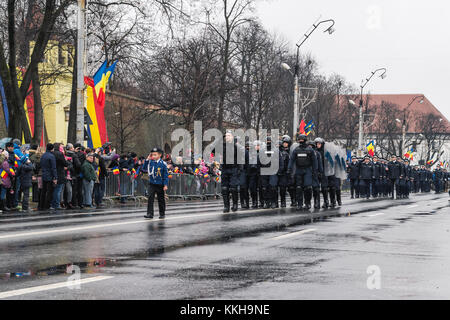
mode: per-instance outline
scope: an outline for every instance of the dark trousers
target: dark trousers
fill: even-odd
[[[22,203],[22,210],[28,210],[29,208],[29,204],[30,190],[31,186],[25,187],[27,186],[21,186],[21,190],[23,194]]]
[[[165,214],[165,208],[166,208],[164,191],[163,188],[165,186],[161,185],[149,184],[149,195],[148,200],[147,215],[151,217],[153,217],[154,213],[154,204],[155,194],[157,195],[159,211],[160,216],[164,216]]]
[[[82,178],[76,177],[78,178],[73,178],[72,183],[72,205],[75,206],[81,206],[83,205],[83,201],[82,182]]]
[[[52,199],[54,188],[54,183],[51,181],[43,181],[43,187],[41,191],[41,196],[40,194],[41,199],[40,203],[42,207],[37,209],[42,210],[49,210]]]

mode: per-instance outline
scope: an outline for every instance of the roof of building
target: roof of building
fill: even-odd
[[[442,120],[443,126],[448,133],[450,133],[450,123],[446,117],[438,110],[425,95],[421,94],[371,94],[364,96],[364,107],[366,106],[366,102],[368,98],[368,113],[374,112],[376,111],[376,107],[381,105],[384,102],[396,105],[400,111],[407,111],[406,113],[407,119],[406,120],[408,124],[407,129],[407,133],[420,133],[424,129],[419,127],[417,119],[422,115],[426,115],[431,114]],[[358,105],[359,99],[359,95],[343,95],[344,99],[340,99],[341,103],[348,103],[345,98],[354,100]],[[375,112],[375,118],[374,119],[375,125],[380,122],[380,116],[379,118]],[[423,102],[421,103],[422,98],[417,98],[408,108],[408,106],[414,98],[424,96]]]

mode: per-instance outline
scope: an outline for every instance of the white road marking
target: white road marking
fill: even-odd
[[[415,208],[420,206],[416,204],[414,205],[412,205],[407,208]]]
[[[378,214],[368,215],[368,217],[374,217],[384,215],[384,213],[376,213]]]
[[[3,299],[11,297],[23,295],[33,293],[45,291],[57,289],[68,287],[68,281],[52,284],[33,287],[15,290],[3,292],[0,292],[0,299]],[[72,284],[80,285],[99,281],[106,280],[113,278],[112,276],[95,276],[97,277],[92,277],[84,279],[77,281]]]
[[[136,224],[145,223],[150,223],[158,221],[177,220],[182,219],[186,219],[199,217],[220,216],[234,214],[240,214],[236,212],[237,213],[228,213],[226,214],[222,213],[198,214],[182,215],[184,216],[167,217],[163,220],[157,218],[152,220],[146,219],[135,220],[126,222],[122,222],[103,224],[98,224],[87,226],[66,228],[56,229],[43,231],[27,232],[22,233],[10,234],[0,236],[0,240],[5,239],[18,238],[22,237],[35,236],[62,233],[77,231],[89,230],[102,228],[119,226]],[[268,210],[262,209],[258,210],[244,211],[240,213],[263,212]]]
[[[299,232],[294,232],[279,236],[271,238],[271,240],[277,240],[291,237],[316,231],[318,229],[304,229],[306,230],[297,231]]]

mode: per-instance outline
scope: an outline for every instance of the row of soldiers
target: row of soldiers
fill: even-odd
[[[420,166],[411,166],[409,159],[403,159],[393,155],[390,160],[380,159],[376,156],[371,157],[365,156],[363,160],[356,157],[352,157],[352,161],[348,166],[347,172],[350,182],[351,198],[367,198],[390,197],[394,200],[395,194],[397,199],[409,198],[411,192],[416,193],[420,192],[425,193],[431,192],[432,184],[434,186],[436,193],[440,193],[447,189],[450,176],[446,169],[441,168],[440,164],[433,172],[429,167],[424,165]]]
[[[312,200],[315,209],[320,209],[322,193],[323,208],[342,206],[341,193],[341,181],[335,175],[324,175],[325,158],[324,153],[325,141],[320,138],[308,142],[306,135],[297,135],[297,143],[293,145],[292,139],[286,135],[279,141],[273,144],[269,136],[266,143],[257,140],[252,143],[248,142],[243,146],[233,135],[232,131],[227,131],[222,148],[223,152],[221,170],[222,181],[221,185],[224,204],[224,212],[237,211],[239,199],[242,209],[271,208],[286,207],[286,197],[289,192],[292,207],[296,207],[297,210],[310,209]],[[262,171],[271,167],[271,163],[260,160],[263,153],[265,158],[277,162],[277,171],[270,174],[263,174]],[[245,155],[245,164],[238,164],[237,155],[243,151]],[[227,153],[233,149],[234,157],[227,157]]]

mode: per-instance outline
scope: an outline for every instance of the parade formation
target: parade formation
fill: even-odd
[[[409,160],[393,155],[389,160],[367,155],[362,158],[352,156],[350,161],[344,159],[346,153],[343,149],[318,137],[313,141],[308,141],[307,135],[297,134],[297,144],[286,134],[273,146],[269,136],[265,143],[258,140],[245,144],[245,165],[237,164],[237,150],[244,148],[233,135],[232,131],[226,132],[223,150],[234,149],[235,158],[228,162],[225,150],[223,156],[224,162],[221,166],[222,174],[222,193],[225,213],[230,212],[230,194],[232,202],[231,211],[238,211],[238,192],[240,196],[241,209],[249,209],[249,198],[252,203],[251,208],[277,209],[287,207],[286,198],[289,193],[291,202],[290,206],[297,210],[324,209],[342,206],[341,190],[343,181],[348,180],[350,187],[351,199],[360,198],[368,199],[373,198],[408,199],[411,193],[429,193],[433,189],[438,194],[447,190],[450,178],[449,172],[438,164],[435,171],[424,165],[411,166]],[[267,168],[271,164],[262,164],[259,157],[262,153],[278,163],[278,173],[271,175],[261,175],[261,168]],[[254,148],[257,161],[251,161],[250,148]]]

